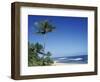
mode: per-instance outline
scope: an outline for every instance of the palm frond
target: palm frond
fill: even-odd
[[[45,34],[49,32],[52,32],[55,28],[48,20],[44,20],[44,21],[35,22],[37,32],[35,33],[40,34]]]

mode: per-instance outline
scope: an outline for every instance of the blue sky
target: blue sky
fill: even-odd
[[[88,22],[87,24],[88,19],[84,17],[70,17],[54,16],[44,16],[38,15],[40,16],[36,15],[29,15],[28,18],[28,41],[32,43],[34,43],[38,42],[42,44],[44,43],[44,39],[42,35],[38,35],[34,32],[36,32],[36,27],[34,23],[40,21],[47,20],[51,22],[49,23],[52,23],[56,28],[53,32],[46,34],[46,41],[45,39],[46,45],[46,51],[50,51],[53,55],[51,56],[55,57],[68,56],[83,55],[87,55],[88,47],[87,49],[88,42],[87,44],[88,40],[87,42],[88,34],[87,36],[88,32],[88,28],[87,30]]]

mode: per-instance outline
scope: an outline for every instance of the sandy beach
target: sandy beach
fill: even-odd
[[[53,61],[55,62],[51,65],[53,66],[64,65],[68,65],[68,63],[58,63],[57,61]]]
[[[73,65],[78,64],[79,65],[81,63],[58,63],[57,61],[53,61],[55,62],[51,65],[53,66],[64,65]]]

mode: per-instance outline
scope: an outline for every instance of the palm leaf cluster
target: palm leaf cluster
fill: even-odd
[[[51,32],[56,28],[51,24],[50,23],[48,20],[43,20],[45,21],[35,22],[35,24],[37,28],[37,32],[35,33],[42,34],[43,34],[43,35],[47,33]]]

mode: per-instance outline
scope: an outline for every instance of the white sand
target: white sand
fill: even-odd
[[[58,63],[57,61],[53,61],[55,62],[51,65],[53,66],[62,65],[67,65],[69,63]]]
[[[53,61],[55,62],[51,65],[53,66],[64,65],[75,65],[75,62],[74,64],[72,63],[58,63],[57,61]],[[77,64],[79,65],[78,62]]]

